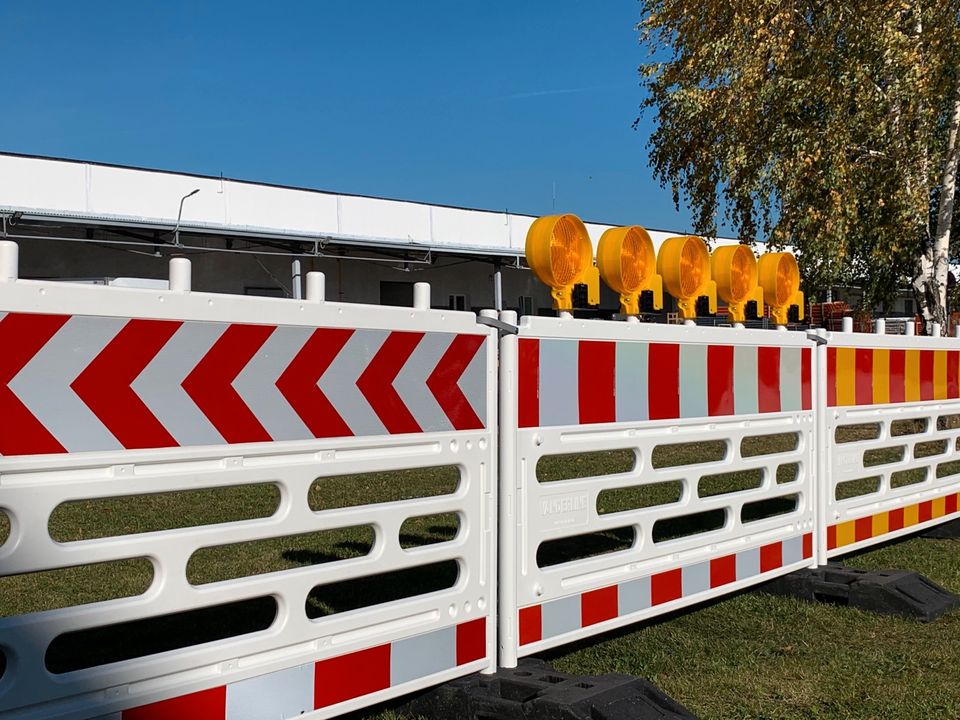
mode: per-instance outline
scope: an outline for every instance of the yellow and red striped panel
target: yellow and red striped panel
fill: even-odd
[[[827,405],[833,407],[943,400],[960,398],[960,350],[917,350],[873,348],[827,347]]]
[[[946,496],[883,512],[827,527],[827,548],[828,552],[927,522],[934,519],[943,518],[957,513],[960,493],[952,493]]]

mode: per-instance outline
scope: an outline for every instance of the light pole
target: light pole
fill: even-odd
[[[188,198],[197,194],[200,190],[197,188],[182,197],[180,201],[177,222],[174,231],[175,239],[175,246],[180,247],[179,236],[179,229],[181,220],[184,201]]]

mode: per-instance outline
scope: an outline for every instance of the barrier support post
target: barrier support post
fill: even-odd
[[[517,398],[516,394],[518,366],[518,339],[516,335],[505,335],[500,341],[499,386],[499,495],[498,550],[498,597],[502,598],[516,598],[516,554],[517,514],[516,505],[519,500],[516,472],[512,459],[516,457]],[[498,609],[498,646],[499,665],[506,668],[516,667],[518,660],[518,619],[516,606],[505,607],[501,605]],[[500,314],[500,320],[513,325],[517,325],[517,313],[512,311],[505,311]]]
[[[18,280],[18,255],[19,249],[17,243],[10,241],[0,241],[0,282],[10,282]]]

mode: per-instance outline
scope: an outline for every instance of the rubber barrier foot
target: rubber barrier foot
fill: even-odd
[[[769,594],[794,597],[810,601],[826,602],[843,605],[874,613],[918,619],[924,622],[931,622],[949,611],[960,608],[960,598],[915,571],[895,570],[871,571],[831,564],[813,569],[805,569],[793,572],[762,586],[758,589]]]
[[[431,689],[416,697],[400,708],[401,714],[432,719],[462,718],[470,720],[697,720],[695,716],[648,681],[637,677],[620,674],[607,674],[599,676],[572,675],[556,671],[538,659],[523,659],[517,668],[499,670],[495,675],[475,675],[459,679]]]
[[[921,534],[924,537],[939,539],[960,539],[960,519],[952,521],[935,526]]]

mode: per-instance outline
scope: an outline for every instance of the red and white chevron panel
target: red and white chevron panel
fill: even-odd
[[[0,453],[9,456],[230,444],[479,429],[486,428],[486,358],[483,334],[422,332],[19,313],[0,313]]]

